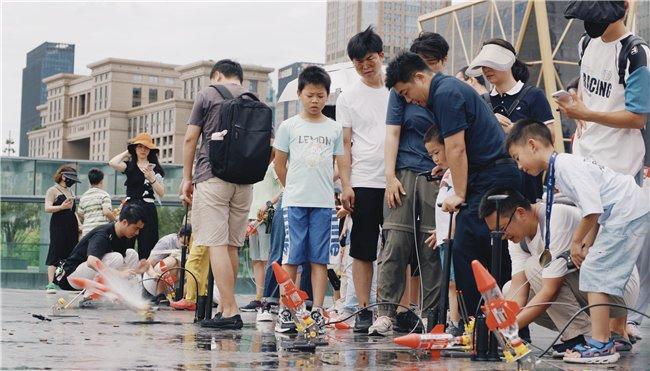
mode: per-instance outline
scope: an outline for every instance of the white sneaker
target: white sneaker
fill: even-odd
[[[256,322],[272,322],[273,320],[273,316],[270,312],[268,308],[264,307],[261,307],[257,309]]]
[[[642,334],[640,330],[640,325],[635,322],[628,322],[626,326],[626,330],[628,334],[628,335],[633,336],[637,339],[642,339]]]
[[[385,316],[381,316],[376,319],[372,325],[368,330],[368,335],[381,336],[385,336],[393,333],[393,324],[391,318]]]

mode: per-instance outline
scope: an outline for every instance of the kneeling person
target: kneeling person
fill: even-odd
[[[151,295],[155,297],[164,292],[173,291],[174,285],[178,278],[178,269],[174,269],[180,267],[181,255],[181,248],[184,244],[184,240],[189,238],[191,234],[191,226],[187,225],[182,227],[178,233],[173,233],[165,236],[160,239],[153,248],[147,261],[150,267],[143,275],[143,285],[146,291]]]
[[[97,227],[84,236],[81,241],[77,244],[70,255],[65,261],[62,267],[62,271],[55,277],[55,283],[64,290],[80,290],[81,288],[71,283],[69,279],[74,277],[93,280],[97,272],[95,267],[98,260],[108,267],[119,271],[126,277],[136,274],[136,270],[139,265],[138,255],[136,251],[130,248],[132,241],[144,226],[144,213],[140,206],[132,204],[125,204],[120,213],[119,221]]]
[[[517,322],[520,329],[532,322],[552,330],[558,330],[564,326],[574,312],[588,304],[587,293],[579,290],[579,270],[567,268],[573,232],[580,225],[581,217],[580,209],[570,205],[555,203],[550,221],[550,239],[549,250],[554,260],[544,268],[540,264],[540,258],[545,248],[546,235],[545,203],[532,204],[520,193],[510,188],[494,188],[486,193],[481,201],[479,213],[491,230],[495,230],[496,220],[495,204],[487,200],[489,196],[499,194],[509,195],[502,203],[499,223],[506,239],[510,241],[509,248],[512,264],[512,277],[510,289],[504,291],[508,297],[516,300],[522,309],[517,316]],[[585,336],[591,336],[591,327],[588,313],[583,312],[572,322],[562,336],[562,343],[553,346],[555,356],[562,356],[566,350],[585,343]],[[639,277],[634,271],[625,288],[624,300],[629,305],[634,303],[638,295]],[[567,304],[558,305],[542,304],[556,301]]]

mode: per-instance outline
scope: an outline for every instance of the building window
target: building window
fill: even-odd
[[[256,80],[250,80],[249,83],[249,91],[254,93],[257,92],[258,85],[258,81]]]
[[[136,75],[133,75],[133,81],[136,82],[142,82],[143,78],[143,76],[138,74],[134,74]]]
[[[187,85],[187,80],[184,80],[184,84],[183,95],[184,99],[187,99],[187,93],[188,89]]]
[[[149,76],[149,82],[152,83],[158,83],[158,77],[156,76]]]
[[[158,93],[158,91],[159,90],[150,88],[149,91],[149,103],[152,103],[157,101]]]
[[[190,82],[190,99],[193,100],[194,98],[194,79],[191,79]]]
[[[165,100],[169,99],[173,99],[173,90],[169,89],[165,91],[164,98]]]
[[[107,85],[105,86],[104,87],[104,101],[103,108],[106,109],[108,105],[108,85]]]
[[[134,87],[132,90],[132,107],[137,107],[141,105],[141,88],[139,87]]]

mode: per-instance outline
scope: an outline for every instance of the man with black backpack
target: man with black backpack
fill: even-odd
[[[208,247],[212,271],[220,294],[221,300],[215,317],[201,322],[201,326],[224,329],[241,329],[243,325],[234,294],[235,284],[239,266],[238,250],[244,243],[249,211],[252,199],[253,184],[263,179],[271,157],[272,118],[271,109],[242,87],[243,71],[240,64],[224,58],[215,64],[210,74],[211,84],[197,94],[189,120],[184,142],[184,159],[182,193],[192,203],[194,246]],[[200,136],[201,142],[192,173],[197,143]]]

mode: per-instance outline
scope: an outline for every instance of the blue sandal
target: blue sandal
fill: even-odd
[[[589,338],[586,343],[577,345],[571,350],[567,350],[563,358],[564,361],[569,363],[592,364],[606,364],[615,363],[620,358],[620,354],[616,352],[615,343],[612,338],[606,343],[602,343],[599,341]]]

